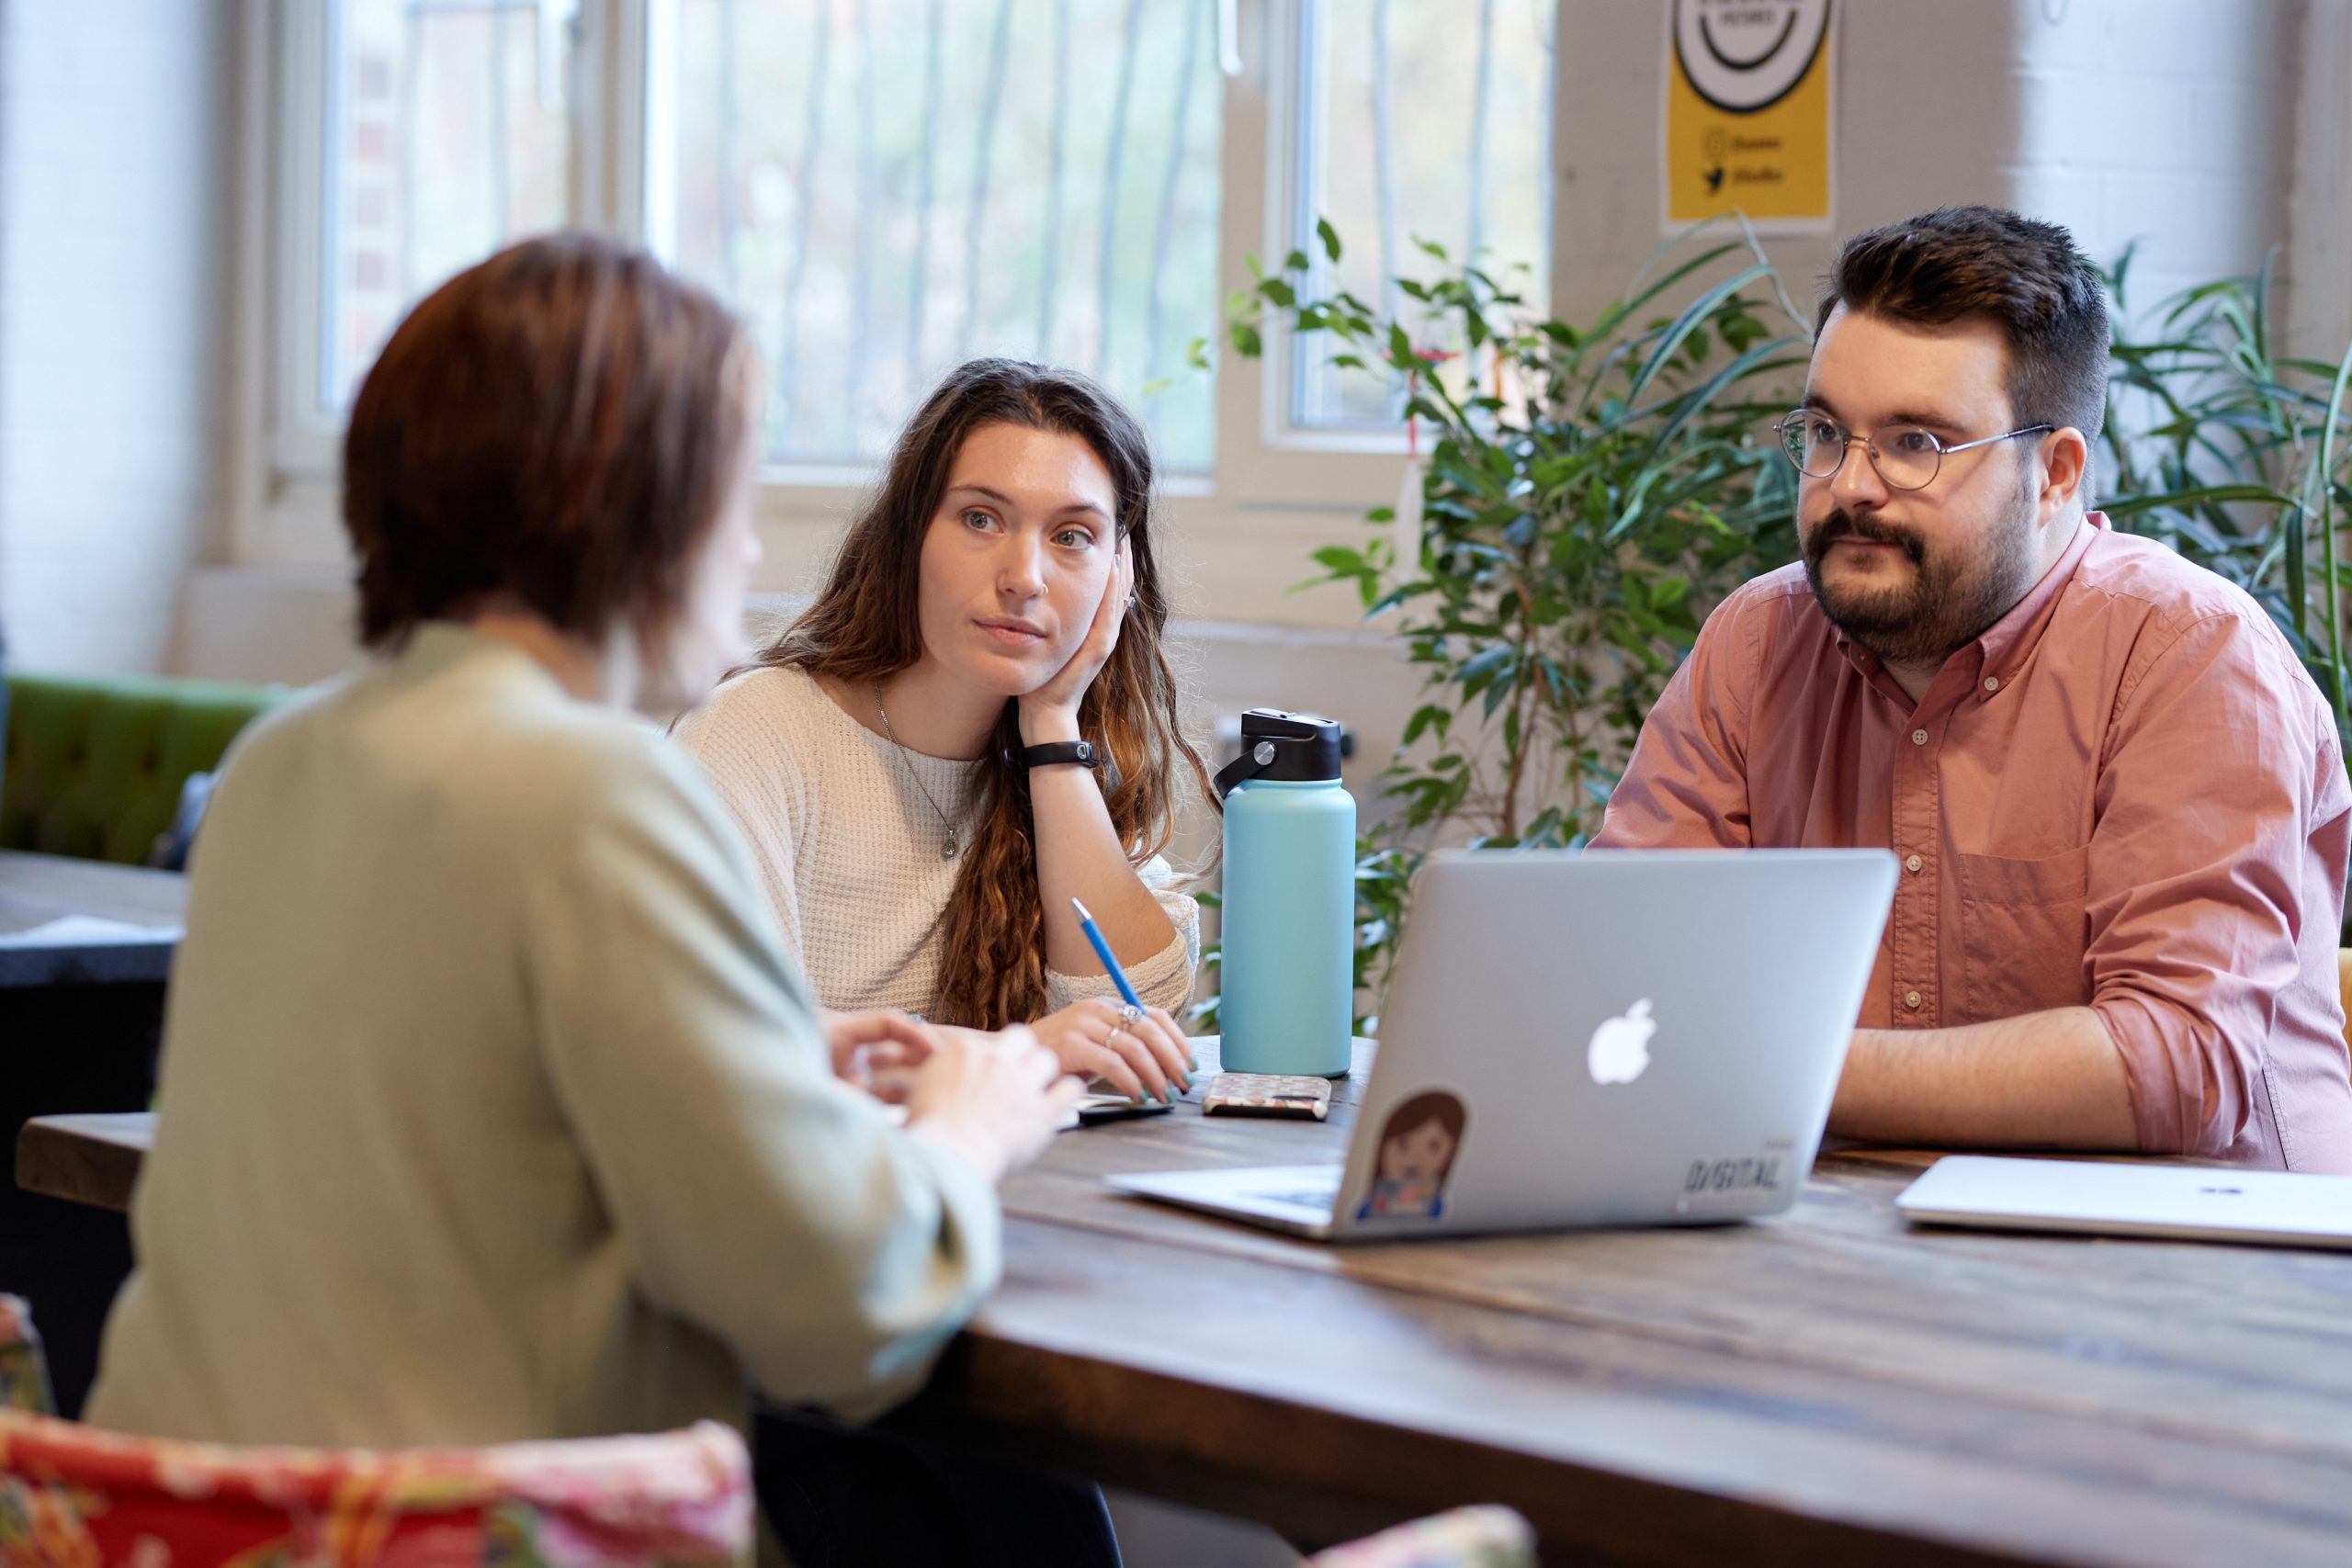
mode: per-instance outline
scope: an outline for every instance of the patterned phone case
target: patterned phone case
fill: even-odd
[[[1204,1114],[1287,1116],[1323,1120],[1328,1116],[1332,1085],[1329,1080],[1317,1077],[1220,1072],[1210,1080],[1202,1100]]]

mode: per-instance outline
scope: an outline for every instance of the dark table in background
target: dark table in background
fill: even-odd
[[[62,919],[85,916],[150,930],[153,935],[141,941],[96,941],[62,936],[30,946],[0,942],[0,988],[16,989],[78,986],[161,986],[166,979],[184,919],[187,895],[185,878],[176,874],[24,852],[0,851],[0,938],[17,938]]]
[[[0,942],[0,1124],[11,1141],[27,1118],[51,1113],[143,1111],[152,1094],[165,986],[186,910],[187,881],[177,874],[23,852],[0,852],[0,937],[13,936],[62,918],[82,917],[142,928],[151,934],[126,942],[64,937],[28,945]],[[95,1366],[98,1331],[110,1299],[130,1264],[127,1228],[122,1217],[19,1191],[11,1182],[0,1195],[0,1286],[31,1299],[48,1346],[62,1408],[76,1410]]]

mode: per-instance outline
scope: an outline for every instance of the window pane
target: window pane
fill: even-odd
[[[767,450],[774,460],[865,463],[878,455],[943,372],[974,355],[1004,354],[1074,366],[1099,378],[1149,423],[1163,466],[1205,470],[1212,456],[1212,378],[1185,365],[1186,344],[1217,331],[1216,254],[1221,88],[1210,0],[680,0],[674,230],[679,266],[716,288],[752,321],[771,372]]]
[[[1448,269],[1414,243],[1422,239],[1441,244],[1456,264],[1468,257],[1542,310],[1548,301],[1552,51],[1556,0],[1301,0],[1302,57],[1306,63],[1293,245],[1320,261],[1315,221],[1327,216],[1343,240],[1343,259],[1326,280],[1396,313],[1409,303],[1394,287],[1395,276],[1429,277]],[[1392,428],[1401,416],[1401,399],[1383,374],[1329,367],[1329,347],[1318,333],[1298,338],[1293,371],[1293,419],[1303,426]]]
[[[402,311],[428,289],[515,236],[560,226],[569,220],[570,127],[563,99],[571,72],[571,0],[334,0],[331,10],[322,304],[321,395],[330,412],[343,409]]]

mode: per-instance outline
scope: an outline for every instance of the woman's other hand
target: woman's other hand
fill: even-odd
[[[956,1152],[992,1182],[1037,1157],[1084,1091],[1079,1080],[1063,1075],[1059,1063],[1027,1027],[1017,1025],[990,1035],[965,1030],[941,1031],[934,1051],[914,1073],[907,1098],[910,1134]]]
[[[1114,997],[1084,999],[1038,1020],[1033,1026],[1039,1041],[1058,1059],[1064,1071],[1085,1080],[1102,1079],[1133,1100],[1171,1101],[1174,1093],[1192,1088],[1193,1054],[1188,1041],[1170,1013],[1155,1007],[1135,1013]]]
[[[850,1012],[819,1009],[819,1020],[828,1045],[834,1075],[887,1103],[904,1103],[913,1073],[935,1051],[943,1037],[939,1028],[899,1009]]]

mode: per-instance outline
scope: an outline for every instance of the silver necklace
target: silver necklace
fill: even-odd
[[[877,691],[876,709],[885,731],[908,774],[940,821],[944,836],[942,855],[943,861],[953,862],[958,857],[959,846],[956,828],[941,808],[915,769],[903,743],[898,742]]]

